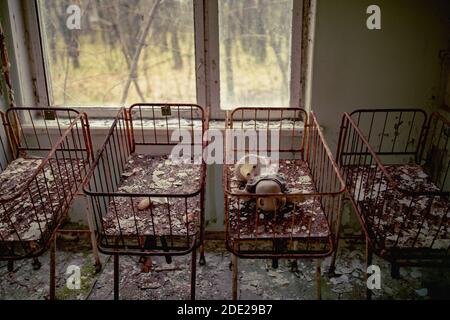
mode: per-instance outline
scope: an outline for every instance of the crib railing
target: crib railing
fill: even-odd
[[[171,141],[173,130],[185,129],[191,132],[195,130],[203,131],[203,113],[202,108],[189,105],[145,104],[133,105],[129,110],[123,108],[117,115],[94,163],[94,168],[89,176],[89,182],[84,189],[85,193],[90,196],[94,215],[94,220],[98,231],[99,249],[103,252],[109,254],[125,253],[133,255],[183,255],[192,251],[201,243],[204,220],[203,216],[205,173],[205,164],[201,163],[201,173],[199,189],[189,193],[163,192],[155,193],[124,192],[117,189],[123,180],[123,174],[131,155],[139,148],[145,148],[141,151],[147,154],[153,154],[146,148],[158,145],[163,145],[171,147],[175,142]],[[166,209],[168,217],[168,231],[163,236],[163,243],[153,241],[150,246],[148,239],[162,236],[155,231],[145,234],[138,227],[138,209],[136,203],[145,198],[149,199],[149,203],[159,200],[166,202]],[[131,217],[136,228],[132,234],[124,234],[120,221],[118,223],[119,231],[116,235],[107,234],[103,219],[110,213],[119,221],[121,212],[117,207],[120,198],[129,204]],[[188,202],[191,198],[199,199],[198,203],[202,213],[198,218],[199,230],[192,232],[188,223],[184,229],[185,236],[181,237],[172,232],[171,217],[175,215],[182,215],[188,222],[190,210]],[[174,212],[171,203],[178,201],[184,204],[183,212]],[[194,147],[199,146],[202,152],[203,139],[197,140],[183,142]],[[150,205],[151,225],[155,225],[154,219],[156,215]],[[181,114],[190,115],[187,122],[182,125]],[[199,128],[193,128],[193,121],[198,121]],[[175,116],[176,121],[169,120],[169,114]],[[148,127],[149,123],[156,126]],[[161,110],[168,107],[170,110]],[[195,117],[200,114],[200,118]]]
[[[419,162],[424,168],[433,182],[438,186],[441,192],[450,193],[450,120],[447,119],[439,113],[435,112],[430,117],[425,137],[422,141]]]
[[[163,146],[174,146],[179,144],[180,142],[186,145],[195,145],[202,144],[202,138],[205,131],[205,111],[200,106],[193,104],[180,104],[148,103],[133,104],[129,109],[130,132],[133,151],[136,146],[152,146],[156,145]],[[181,141],[178,139],[172,139],[174,131],[189,133],[188,141]]]
[[[28,108],[13,108],[1,114],[5,131],[1,134],[7,139],[2,141],[2,173],[12,162],[19,157],[36,161],[30,172],[25,173],[29,176],[21,182],[21,187],[10,194],[0,193],[0,221],[11,231],[9,235],[0,232],[0,259],[13,260],[39,256],[50,246],[50,242],[59,226],[63,221],[75,196],[83,183],[88,172],[93,158],[88,121],[86,115],[70,109]],[[34,226],[33,237],[24,237],[20,229],[23,223]],[[13,221],[12,214],[26,207],[26,221]],[[46,113],[52,113],[53,119],[47,119],[42,117]]]
[[[360,109],[352,112],[350,115],[356,125],[367,140],[372,149],[384,163],[390,162],[407,161],[418,161],[421,143],[426,132],[427,120],[427,115],[422,109]]]
[[[298,108],[238,108],[233,111],[228,119],[228,131],[239,131],[243,134],[250,130],[257,131],[251,148],[248,143],[239,145],[226,146],[225,153],[232,153],[232,157],[226,154],[225,158],[232,161],[224,164],[223,173],[223,184],[225,196],[225,212],[227,249],[235,255],[242,258],[300,258],[304,257],[319,258],[329,255],[334,251],[336,244],[336,236],[339,226],[340,210],[342,195],[345,189],[345,185],[337,166],[327,145],[317,119],[312,112],[309,117],[304,109]],[[287,226],[279,226],[282,230],[270,236],[262,236],[258,231],[260,224],[259,215],[255,211],[254,231],[250,234],[245,234],[238,225],[232,232],[231,222],[235,220],[239,224],[244,215],[241,203],[255,203],[260,199],[270,200],[280,196],[272,194],[243,194],[233,190],[231,181],[232,177],[231,168],[239,159],[239,154],[260,154],[261,150],[264,154],[266,151],[279,153],[281,161],[288,159],[296,159],[306,163],[315,187],[315,191],[297,190],[283,195],[287,203],[293,203],[291,214],[301,205],[306,202],[320,202],[320,207],[326,216],[329,238],[317,238],[311,234],[311,228],[305,236],[297,239],[292,230],[296,227],[294,220]],[[281,251],[260,243],[264,241],[277,241],[284,238],[289,244],[285,243]],[[267,147],[267,140],[262,144],[260,140],[266,138],[266,134],[260,135],[261,132],[266,133],[268,139],[275,137],[280,140],[275,145],[278,149],[274,150]],[[275,212],[272,217],[272,224],[277,226],[277,217],[281,212]],[[237,203],[237,210],[231,210],[233,203]],[[234,136],[227,132],[227,136]],[[226,141],[230,145],[230,138]]]
[[[438,238],[447,234],[449,207],[449,193],[444,190],[449,168],[448,159],[448,121],[435,113],[425,127],[426,115],[422,110],[410,111],[410,119],[422,118],[419,122],[410,121],[400,130],[401,117],[409,112],[387,110],[385,115],[382,110],[369,110],[366,115],[363,110],[350,114],[344,114],[342,121],[337,154],[338,164],[344,177],[350,199],[357,213],[372,249],[379,255],[392,262],[416,260],[420,263],[429,259],[449,257],[450,245],[437,246]],[[439,169],[435,179],[430,174],[431,181],[439,183],[439,190],[422,190],[418,187],[406,187],[386,169],[386,165],[408,165],[418,159],[417,165],[423,165],[425,170],[430,161],[438,164]],[[372,119],[374,114],[379,114],[381,119],[390,119],[392,114],[396,114],[393,135],[386,135],[388,126],[365,126],[363,131],[361,118]],[[434,150],[440,149],[441,157],[436,158]],[[386,149],[382,140],[390,141],[390,146]],[[406,154],[412,156],[408,161],[401,157]],[[429,221],[433,221],[433,227],[429,228]],[[408,127],[415,124],[416,128]],[[380,134],[376,134],[377,129]]]

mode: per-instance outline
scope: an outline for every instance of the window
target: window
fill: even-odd
[[[221,107],[225,109],[238,106],[246,107],[251,106],[289,106],[291,63],[291,41],[293,0],[250,0],[246,1],[226,0],[219,0],[220,57],[220,80],[221,86],[220,91]]]
[[[234,107],[269,106],[280,107],[297,106],[300,99],[302,16],[303,1],[294,0],[73,0],[34,0],[39,19],[31,18],[39,28],[29,28],[33,39],[42,39],[33,44],[42,56],[42,64],[35,68],[38,82],[39,101],[47,101],[51,104],[75,107],[90,106],[97,107],[127,105],[138,102],[174,102],[197,103],[205,107],[211,107],[211,115],[215,118],[224,117],[224,111]],[[70,28],[67,24],[76,12],[72,10],[73,6],[80,9],[80,28]],[[89,115],[111,115],[98,108],[88,110]],[[112,111],[116,108],[103,108]]]
[[[196,103],[194,20],[192,0],[107,0],[39,0],[43,45],[47,63],[47,74],[48,88],[52,104],[77,106],[90,105],[121,105],[144,101],[185,102]],[[81,10],[80,29],[68,28],[67,23],[73,12],[67,9],[75,3]],[[143,34],[148,26],[148,33],[145,38]]]

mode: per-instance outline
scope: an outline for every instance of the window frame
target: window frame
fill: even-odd
[[[228,111],[221,108],[220,101],[220,88],[219,9],[218,0],[193,0],[195,55],[195,71],[197,103],[209,111],[210,118],[216,120],[224,120]],[[38,1],[46,1],[40,0],[27,1],[23,1],[29,38],[29,47],[32,66],[31,70],[33,79],[37,106],[57,106],[52,103],[51,76],[48,63],[46,49],[42,40],[45,35],[45,29],[41,25]],[[302,52],[303,32],[303,12],[304,0],[293,0],[291,40],[291,61],[290,88],[289,105],[283,107],[302,107],[304,100],[302,91],[303,81],[302,73],[303,67]],[[63,107],[71,107],[88,113],[88,116],[95,118],[114,116],[121,107],[120,105],[114,106],[102,106],[98,105],[86,106],[67,105]]]

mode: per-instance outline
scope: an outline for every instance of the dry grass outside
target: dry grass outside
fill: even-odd
[[[49,60],[54,105],[119,105],[129,73],[126,61],[119,47],[107,47],[100,43],[94,44],[87,39],[82,39],[79,58],[80,68],[74,68],[72,63],[67,57],[64,43],[59,43],[57,49],[57,61]],[[182,50],[183,65],[181,69],[175,69],[171,50],[163,51],[156,47],[147,47],[141,56],[138,65],[137,80],[146,101],[154,101],[196,103],[196,88],[195,59],[193,53],[193,43],[183,43],[186,50]],[[281,106],[287,104],[289,88],[284,85],[283,76],[276,62],[276,56],[270,49],[266,61],[258,64],[253,56],[243,53],[237,45],[231,59],[234,65],[233,81],[234,85],[234,99],[229,93],[226,82],[227,75],[224,66],[221,78],[222,84],[222,106],[237,106],[256,105]],[[131,104],[142,100],[137,91],[134,83],[132,82],[126,104]]]
[[[60,105],[119,105],[129,73],[126,61],[119,47],[107,47],[101,44],[93,44],[83,39],[79,56],[80,68],[75,68],[65,56],[65,48],[63,43],[59,44],[57,53],[58,57],[57,62],[50,62],[54,103]],[[149,47],[146,52],[141,55],[138,66],[137,81],[146,100],[151,101],[175,101],[196,102],[196,96],[194,66],[195,62],[193,55],[183,54],[183,68],[179,70],[173,69],[172,55],[170,51],[162,52],[158,49]],[[128,104],[141,100],[132,82],[127,100]]]

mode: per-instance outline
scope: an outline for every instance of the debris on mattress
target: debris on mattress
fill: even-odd
[[[417,165],[398,165],[394,166],[385,166],[388,173],[401,190],[405,190],[405,193],[389,185],[387,178],[375,166],[355,167],[349,167],[348,175],[355,181],[353,193],[369,225],[375,230],[378,235],[383,235],[385,239],[379,238],[388,247],[413,247],[418,248],[425,247],[446,250],[450,247],[450,227],[447,227],[450,216],[450,203],[448,197],[443,196],[415,195],[407,192],[426,193],[439,192],[439,188],[435,185],[421,167]]]
[[[255,199],[249,201],[245,199],[238,200],[238,197],[230,197],[230,217],[231,233],[236,237],[250,237],[248,238],[282,236],[291,237],[328,237],[329,231],[327,220],[321,206],[319,198],[315,197],[307,197],[303,200],[293,202],[288,200],[286,204],[280,212],[268,214],[257,207]],[[301,192],[302,194],[315,193],[315,187],[307,163],[300,160],[280,160],[279,165],[279,173],[284,174],[286,185],[289,191],[287,194]],[[235,168],[230,165],[228,174],[230,175],[231,191],[235,192],[244,191],[245,185],[233,176]]]
[[[0,235],[4,241],[36,241],[60,218],[57,214],[61,206],[61,194],[75,185],[75,180],[78,184],[81,180],[79,171],[85,166],[81,160],[50,160],[49,164],[44,166],[44,172],[40,171],[32,182],[27,184],[42,163],[42,158],[18,158],[10,163],[6,169],[0,175],[0,197],[5,200],[0,207]]]
[[[180,163],[172,161],[166,156],[152,156],[132,153],[122,174],[122,180],[118,188],[119,193],[127,193],[141,196],[134,197],[124,196],[111,199],[107,214],[103,219],[106,235],[132,235],[137,233],[141,235],[153,235],[192,236],[197,232],[196,227],[200,214],[200,194],[186,198],[185,196],[194,194],[200,190],[201,184],[201,165]]]

